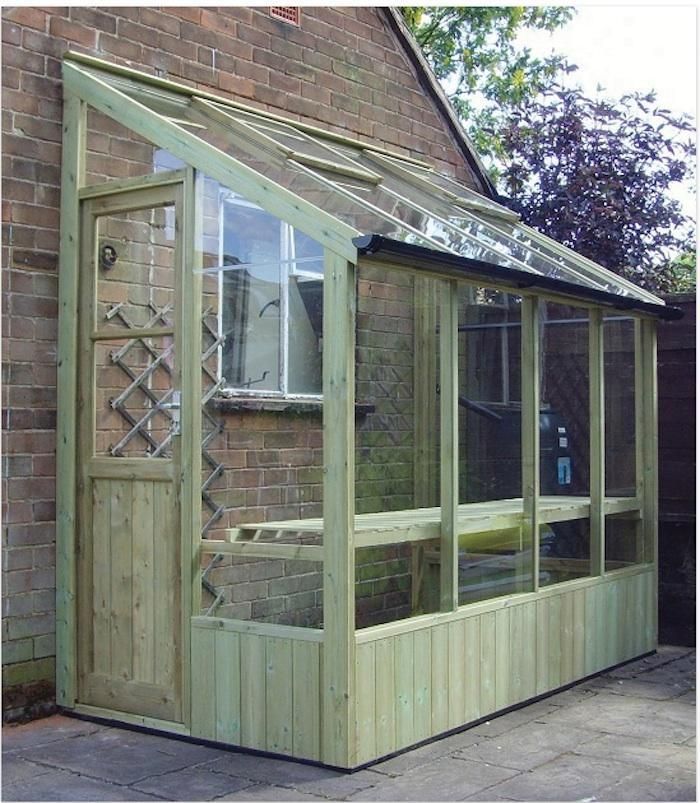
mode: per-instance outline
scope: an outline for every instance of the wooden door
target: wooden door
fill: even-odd
[[[181,370],[178,336],[182,273],[180,231],[183,184],[121,192],[81,202],[81,247],[78,414],[78,700],[81,704],[173,722],[183,722],[183,625],[179,494],[180,470],[179,406],[181,391]]]

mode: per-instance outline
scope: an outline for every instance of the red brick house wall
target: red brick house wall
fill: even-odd
[[[202,88],[354,137],[376,140],[395,150],[424,158],[474,187],[479,186],[435,101],[425,92],[411,62],[387,20],[386,12],[375,8],[303,8],[299,28],[271,18],[267,8],[14,8],[2,10],[2,39],[3,307],[4,319],[3,384],[3,653],[6,715],[11,719],[33,705],[52,700],[55,658],[55,474],[57,285],[62,94],[61,58],[66,49],[76,50]]]

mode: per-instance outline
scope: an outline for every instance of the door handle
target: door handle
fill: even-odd
[[[171,400],[167,402],[163,402],[159,403],[160,409],[168,410],[171,411],[171,420],[170,431],[172,435],[181,435],[181,420],[180,416],[181,406],[181,390],[174,390],[171,395]]]

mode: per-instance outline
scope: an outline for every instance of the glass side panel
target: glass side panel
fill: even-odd
[[[240,543],[289,550],[279,559],[274,553],[236,555],[204,554],[202,558],[202,615],[316,628],[323,624],[323,575],[319,552],[291,557],[288,552],[299,547],[321,547],[323,540],[323,423],[321,401],[307,395],[320,387],[306,384],[307,400],[289,399],[280,392],[279,376],[275,374],[275,389],[265,388],[266,382],[247,383],[232,394],[229,379],[237,365],[254,379],[271,370],[268,360],[284,366],[285,348],[290,371],[299,366],[292,361],[293,339],[287,347],[281,339],[280,310],[275,303],[284,287],[279,275],[286,276],[298,295],[290,301],[289,325],[301,327],[302,311],[308,330],[321,324],[321,311],[312,307],[317,297],[303,301],[300,288],[316,282],[322,286],[322,265],[318,245],[291,229],[285,232],[279,220],[201,174],[196,181],[199,202],[197,251],[201,254],[202,288],[200,300],[202,320],[202,535],[205,540],[228,540],[232,530]],[[295,381],[310,377],[316,383],[320,374],[319,344],[315,340],[308,354],[301,349],[296,358],[307,366]],[[256,324],[269,316],[276,323],[265,334]],[[279,259],[286,247],[288,260]],[[245,335],[246,343],[235,342]]]
[[[358,268],[357,305],[355,459],[356,563],[356,611],[358,628],[439,609],[440,434],[439,383],[439,282],[403,272],[367,267]],[[410,540],[426,534],[429,540]]]
[[[635,324],[633,319],[620,316],[607,315],[604,319],[603,329],[604,337],[605,436],[605,496],[620,497],[631,497],[636,495],[636,467],[635,364]]]
[[[175,301],[175,206],[164,206],[102,216],[97,219],[97,298],[96,323],[97,327],[114,326],[128,328],[158,326],[166,318],[171,319]]]
[[[95,454],[98,456],[172,458],[173,438],[177,432],[173,402],[178,401],[173,392],[174,344],[172,336],[117,339],[110,341],[98,341],[95,345]]]
[[[458,346],[459,438],[459,494],[461,531],[459,537],[459,600],[461,604],[532,589],[532,545],[528,531],[523,525],[521,445],[522,408],[521,399],[521,297],[479,287],[461,286],[459,297]],[[502,519],[496,530],[484,523],[486,513],[497,515]],[[483,522],[480,529],[471,518]]]
[[[207,208],[207,245],[205,269],[216,284],[219,296],[217,325],[220,359],[217,369],[224,388],[243,394],[320,396],[322,389],[323,249],[315,240],[210,179],[201,182],[204,189],[203,205]]]
[[[643,562],[645,553],[644,544],[644,530],[639,515],[634,513],[624,513],[616,515],[607,516],[605,522],[605,570],[610,571]]]
[[[590,414],[588,314],[586,310],[561,304],[546,303],[542,306],[541,331],[540,492],[555,509],[559,499],[563,505],[580,501],[585,510],[590,495]],[[541,569],[547,573],[539,581],[544,585],[587,575],[590,571],[590,530],[588,517],[558,522],[556,509],[551,515],[552,520],[541,528]]]

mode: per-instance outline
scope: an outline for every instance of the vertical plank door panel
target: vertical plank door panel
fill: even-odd
[[[119,679],[128,680],[133,679],[132,646],[132,576],[132,482],[113,479],[110,483],[110,549],[112,617],[111,642],[111,674]]]
[[[86,670],[106,675],[111,672],[111,585],[110,570],[111,564],[110,493],[110,480],[94,479],[92,483],[93,508],[92,515],[92,528],[93,532],[91,565],[92,607],[92,649],[93,657],[92,666]],[[87,556],[83,555],[81,559],[86,560]]]
[[[154,482],[139,482],[133,484],[132,510],[134,531],[138,533],[138,537],[134,538],[132,560],[133,603],[133,676],[135,680],[151,683],[155,683],[155,640],[156,636],[155,619],[155,607],[161,602],[155,598],[154,535]]]

